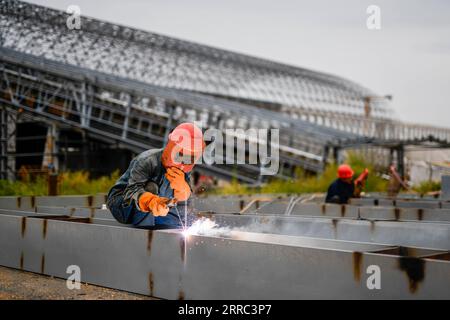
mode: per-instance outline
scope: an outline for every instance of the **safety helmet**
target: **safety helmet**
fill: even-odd
[[[350,166],[346,164],[342,164],[344,165],[339,166],[338,171],[338,177],[342,179],[348,179],[353,177],[354,173],[354,172]]]
[[[191,154],[196,153],[202,152],[204,147],[203,134],[200,128],[198,128],[195,124],[186,122],[179,125],[169,134],[169,140],[172,141],[186,152]]]
[[[169,134],[168,141],[163,154],[163,165],[166,167],[177,167],[185,172],[190,172],[194,166],[196,161],[200,158],[205,146],[201,129],[192,123],[183,123],[179,125]]]

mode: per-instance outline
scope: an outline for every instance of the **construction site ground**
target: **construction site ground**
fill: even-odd
[[[123,291],[101,287],[83,283],[80,289],[69,290],[66,285],[66,280],[19,270],[5,267],[0,267],[0,300],[152,300],[156,299],[144,295],[134,294]]]

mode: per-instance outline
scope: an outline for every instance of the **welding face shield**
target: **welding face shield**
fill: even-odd
[[[186,173],[191,172],[195,164],[201,157],[204,146],[204,141],[200,150],[201,151],[194,152],[185,149],[181,146],[170,140],[169,141],[164,149],[162,156],[162,163],[165,168],[176,167],[182,170]]]
[[[192,123],[183,123],[178,126],[170,133],[168,141],[162,156],[162,160],[164,167],[176,167],[182,170],[186,173],[191,171],[196,163],[200,158],[205,147],[202,131]]]
[[[184,153],[184,152],[182,149],[177,152],[174,152],[173,156],[174,162],[175,164],[186,165],[194,165],[199,156],[195,154]]]

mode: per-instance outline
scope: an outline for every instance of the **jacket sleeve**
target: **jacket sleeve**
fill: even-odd
[[[124,201],[130,204],[133,199],[137,205],[140,195],[145,192],[144,187],[149,178],[153,176],[155,168],[151,157],[146,157],[144,158],[137,158],[132,161],[130,175],[127,186],[124,191]]]

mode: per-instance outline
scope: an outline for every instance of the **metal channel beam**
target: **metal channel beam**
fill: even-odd
[[[450,222],[450,209],[427,209],[405,208],[379,207],[360,207],[359,210],[359,219],[376,220],[384,220],[407,221],[439,222],[441,223],[446,222]]]
[[[438,220],[440,214],[430,211],[424,210],[422,221],[412,222],[398,222],[403,220],[408,221],[408,214],[411,221],[415,216],[414,211],[401,211],[401,216],[395,222],[390,219],[395,212],[384,211],[376,212],[383,208],[362,208],[364,215],[368,209],[368,216],[363,220],[358,220],[345,218],[321,217],[323,218],[313,217],[270,215],[246,215],[224,214],[200,213],[199,216],[207,217],[216,221],[220,226],[255,232],[278,234],[319,238],[378,243],[390,245],[417,246],[442,249],[446,250],[450,249],[450,224]],[[117,226],[123,226],[115,221],[108,210],[89,208],[57,207],[36,207],[36,213],[46,215],[50,214],[89,218]],[[433,223],[424,222],[427,217],[437,220]],[[0,214],[6,214],[14,212],[10,210],[0,210]]]
[[[36,207],[40,206],[51,207],[92,207],[99,208],[106,203],[106,194],[98,194],[96,195],[66,196],[58,196],[54,197],[48,196],[20,196],[0,197],[0,209],[25,210],[31,210]],[[244,208],[248,203],[255,199],[267,200],[276,196],[272,195],[258,195],[256,196],[232,196],[222,197],[222,196],[202,198],[193,198],[192,201],[193,205],[201,211],[207,211],[213,209],[216,202],[222,209],[222,212],[238,212]],[[275,197],[282,197],[280,194]]]
[[[240,233],[234,236],[238,239],[201,236],[191,236],[186,242],[178,231],[150,231],[104,225],[35,218],[28,218],[12,215],[0,215],[0,265],[65,278],[67,266],[79,265],[83,282],[169,299],[305,299],[316,298],[349,299],[450,299],[450,262],[445,252],[429,250],[368,246],[361,252],[345,249],[333,250],[319,240],[285,239],[264,239],[264,235]],[[378,265],[381,271],[381,290],[369,290],[366,284],[368,276],[366,272],[369,265]]]
[[[192,203],[194,210],[199,212],[228,213],[238,213],[266,215],[281,215],[337,218],[353,219],[374,220],[450,222],[450,209],[427,209],[401,208],[374,206],[365,206],[322,204],[304,203],[294,202],[301,197],[291,197],[289,201],[279,197],[271,200],[268,195],[264,197],[242,197],[238,196],[220,197],[194,198]],[[104,194],[94,196],[23,197],[0,197],[0,209],[21,210],[57,214],[58,212],[62,214],[104,219],[112,218],[108,210],[99,210],[106,201]]]
[[[239,228],[250,232],[269,233],[319,238],[377,243],[389,245],[414,246],[450,250],[450,223],[416,222],[380,221],[357,220],[353,220],[338,218],[327,218],[292,216],[288,217],[282,216],[254,215],[209,214],[199,214],[214,220],[220,226],[235,228]]]
[[[354,198],[356,199],[351,199],[350,203],[353,205],[362,206],[378,206],[391,207],[389,206],[404,208],[417,208],[426,209],[449,208],[450,202],[438,200],[428,199],[399,199],[377,198]]]
[[[419,201],[411,200],[373,199],[362,198],[360,199],[352,199],[351,205],[344,206],[329,204],[323,204],[301,203],[302,197],[298,196],[261,194],[262,195],[236,196],[212,196],[201,198],[194,198],[192,203],[195,208],[200,211],[213,211],[221,213],[235,213],[239,212],[245,208],[245,212],[249,213],[253,211],[260,213],[284,213],[291,202],[293,206],[290,211],[290,214],[301,214],[305,211],[315,213],[312,215],[321,215],[321,214],[352,217],[357,217],[357,207],[397,207],[401,209],[450,209],[450,202],[434,200]],[[96,194],[98,195],[75,196],[59,196],[55,197],[39,196],[0,197],[0,208],[5,209],[21,209],[28,210],[38,206],[47,206],[64,207],[68,206],[77,207],[101,207],[106,201],[106,194]]]
[[[339,217],[354,218],[359,218],[359,207],[347,205],[325,204],[302,203],[285,201],[280,201],[255,201],[248,209],[245,213],[248,214],[275,214],[296,215],[319,216]]]
[[[284,199],[266,200],[255,199],[247,204],[243,212],[243,199],[240,207],[236,201],[228,201],[225,199],[207,198],[194,204],[194,208],[199,211],[209,211],[217,213],[235,213],[277,215],[301,216],[324,217],[354,219],[381,220],[410,221],[427,221],[450,222],[450,210],[446,209],[435,209],[423,208],[419,203],[419,208],[410,207],[393,207],[369,206],[344,205],[328,204],[302,203],[292,201],[288,201]]]
[[[329,206],[325,206],[325,211],[321,211],[324,207],[320,205],[305,205],[305,210],[292,212],[290,216],[321,217],[348,219],[355,219],[375,221],[383,220],[392,221],[414,221],[429,222],[450,223],[450,210],[432,209],[400,209],[376,207],[358,208],[355,216],[353,211],[347,212],[348,208],[341,211],[341,206],[331,206],[331,211]],[[65,207],[54,207],[40,206],[35,208],[35,212],[39,213],[58,214],[63,214],[71,216],[96,218],[105,219],[114,219],[111,213],[108,209]],[[285,216],[283,213],[279,214],[276,212],[265,214],[258,213],[258,215],[274,215]],[[252,215],[251,212],[245,215]],[[205,212],[200,212],[200,214],[205,214]]]
[[[64,207],[68,206],[85,207],[95,207],[99,208],[106,203],[106,194],[98,194],[97,195],[75,196],[22,196],[0,197],[0,209],[25,210],[31,210],[38,206],[49,206]]]
[[[311,204],[311,208],[314,212],[318,212],[318,207],[313,207],[318,203],[305,202],[302,200],[307,200],[305,196],[292,196],[286,195],[282,197],[274,195],[262,195],[254,195],[248,198],[212,196],[196,199],[195,204],[200,211],[214,211],[221,210],[222,206],[227,209],[222,212],[225,213],[238,212],[243,208],[237,205],[237,201],[244,201],[247,203],[254,201],[251,206],[247,207],[245,211],[248,212],[256,211],[262,213],[276,212],[280,213],[284,213],[289,204],[295,205],[290,210],[291,214],[295,214],[295,212],[301,212],[307,205]],[[450,202],[430,199],[402,199],[372,198],[358,198],[356,199],[351,199],[351,203],[344,208],[340,206],[325,204],[324,210],[331,214],[335,211],[339,214],[340,209],[344,210],[346,215],[356,216],[356,207],[374,206],[385,207],[393,207],[409,209],[450,209]]]
[[[353,207],[346,206],[326,205],[312,205],[308,204],[301,206],[300,210],[292,212],[289,216],[295,217],[298,216],[348,219],[355,219],[375,221],[383,220],[392,221],[416,221],[427,222],[450,223],[450,210],[438,209],[404,209],[394,208],[372,207],[357,208],[353,211]],[[35,212],[39,213],[58,214],[63,214],[71,216],[86,217],[105,219],[114,219],[108,209],[89,208],[67,207],[39,206],[35,208]],[[269,213],[257,213],[257,215],[264,215],[287,216],[282,213],[274,212]],[[256,213],[248,213],[245,215],[251,215]],[[217,213],[226,213],[221,210]],[[202,211],[201,214],[209,213]],[[194,210],[199,210],[195,206]],[[230,213],[235,214],[235,212]]]
[[[43,217],[63,217],[71,219],[84,219],[92,223],[97,223],[110,225],[117,226],[124,226],[124,225],[116,221],[108,210],[95,209],[91,208],[81,208],[59,207],[40,207],[45,209],[39,212],[6,209],[0,209],[0,215],[14,215],[26,217],[32,216]]]
[[[63,207],[43,206],[39,206],[34,209],[37,214],[47,214],[66,215],[76,217],[84,217],[100,219],[104,219],[115,220],[111,213],[108,209],[91,208],[83,207],[85,208],[73,207]],[[0,212],[2,211],[0,208]]]
[[[240,228],[247,231],[310,237],[354,241],[381,243],[391,245],[409,245],[445,249],[450,249],[450,224],[446,221],[441,221],[442,216],[448,219],[449,214],[441,214],[427,210],[423,210],[421,221],[408,223],[407,221],[413,221],[417,214],[413,211],[406,211],[402,209],[399,217],[395,217],[397,213],[393,211],[379,211],[383,208],[363,208],[362,214],[365,220],[358,220],[350,218],[319,217],[312,217],[293,215],[289,216],[275,215],[249,215],[200,213],[199,216],[207,217],[216,221],[221,227]],[[43,214],[59,214],[75,217],[85,217],[110,220],[112,225],[118,225],[108,210],[89,208],[51,207],[37,207],[36,212]],[[427,223],[425,219],[434,220],[434,223]],[[0,210],[0,214],[9,212],[6,210]]]
[[[376,206],[370,207],[361,207],[350,205],[320,204],[295,204],[290,209],[287,202],[274,202],[272,203],[259,203],[260,209],[254,208],[253,214],[282,214],[294,216],[309,216],[336,217],[348,219],[381,220],[404,221],[411,221],[450,222],[450,210],[446,209],[434,209],[387,207]],[[251,210],[248,214],[252,214]]]

